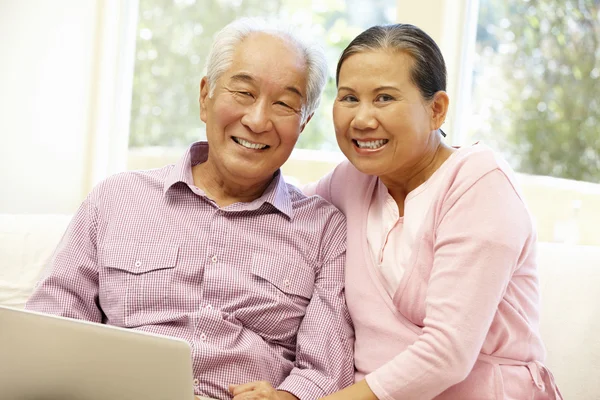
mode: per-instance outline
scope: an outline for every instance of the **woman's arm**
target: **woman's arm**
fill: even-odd
[[[323,398],[320,400],[346,400],[350,399],[357,400],[378,400],[377,396],[373,392],[370,388],[365,380],[362,380],[342,390],[330,395]]]
[[[414,343],[383,366],[365,377],[365,381],[349,387],[345,397],[342,391],[327,399],[351,398],[356,400],[377,398],[387,400],[408,398],[431,399],[466,378],[472,370],[508,285],[525,247],[532,241],[533,226],[527,210],[506,176],[499,170],[495,170],[482,177],[460,195],[454,204],[450,205],[437,226],[432,244],[434,252],[432,271],[427,278],[427,291],[425,299],[425,314],[423,332]],[[403,299],[414,302],[418,299]]]

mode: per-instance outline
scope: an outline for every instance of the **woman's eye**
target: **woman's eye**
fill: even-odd
[[[391,96],[386,94],[382,94],[377,96],[376,101],[381,102],[386,102],[394,100],[395,99]]]
[[[357,102],[358,100],[355,96],[351,95],[346,95],[341,98],[340,101],[345,102]]]

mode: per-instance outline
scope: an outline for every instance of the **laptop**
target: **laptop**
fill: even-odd
[[[125,400],[194,400],[193,380],[190,345],[184,340],[93,323],[0,306],[0,398],[8,400],[102,400],[112,399]]]

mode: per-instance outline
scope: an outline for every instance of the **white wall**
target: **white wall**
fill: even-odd
[[[88,132],[90,128],[91,94],[97,23],[97,0],[0,0],[0,141],[0,213],[71,213],[79,204],[84,194]]]
[[[476,26],[478,7],[478,0],[422,0],[418,1],[398,0],[397,17],[397,22],[414,24],[425,31],[435,40],[443,54],[446,63],[447,73],[447,92],[450,98],[450,106],[446,121],[442,128],[449,134],[449,140],[454,144],[463,144],[461,134],[463,130],[460,124],[468,114],[468,107],[470,103],[471,75],[462,73],[463,68],[470,69],[475,41]]]

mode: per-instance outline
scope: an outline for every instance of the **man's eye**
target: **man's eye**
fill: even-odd
[[[292,107],[285,103],[281,101],[276,102],[275,104],[284,106],[285,107],[290,109],[294,109]]]
[[[244,96],[253,97],[253,95],[249,92],[241,91],[237,91],[236,93]]]

